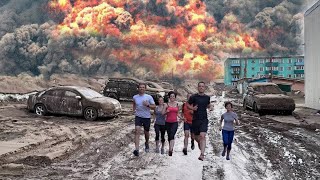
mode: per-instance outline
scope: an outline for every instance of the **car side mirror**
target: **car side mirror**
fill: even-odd
[[[81,98],[81,96],[75,96],[76,99],[80,100]]]

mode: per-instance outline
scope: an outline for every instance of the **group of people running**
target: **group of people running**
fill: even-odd
[[[194,141],[196,141],[201,152],[198,159],[202,161],[204,160],[205,149],[206,145],[206,136],[208,128],[208,123],[207,110],[213,111],[213,106],[210,102],[210,97],[205,94],[206,84],[203,82],[198,82],[198,93],[194,94],[187,93],[187,101],[183,103],[180,114],[179,104],[176,100],[177,95],[173,90],[168,93],[169,100],[168,103],[164,103],[163,97],[158,98],[158,105],[156,106],[153,97],[145,93],[146,88],[146,84],[141,83],[138,88],[139,94],[133,96],[133,109],[135,113],[135,149],[132,153],[136,156],[139,156],[140,135],[141,128],[144,127],[145,143],[145,151],[149,153],[149,138],[150,136],[149,132],[151,124],[151,114],[150,109],[154,110],[153,114],[155,121],[154,126],[156,137],[155,136],[156,146],[155,151],[158,153],[165,154],[165,132],[167,132],[169,145],[168,155],[172,156],[173,153],[175,136],[178,128],[178,122],[184,121],[184,147],[182,151],[186,156],[189,138],[191,135],[191,147],[192,151],[195,147]],[[219,128],[222,130],[223,142],[223,147],[222,156],[224,156],[227,152],[226,159],[230,160],[230,152],[234,134],[234,124],[240,124],[236,114],[232,110],[232,104],[226,101],[225,106],[228,111],[221,116],[220,127],[222,127],[222,123],[224,122],[223,128]]]

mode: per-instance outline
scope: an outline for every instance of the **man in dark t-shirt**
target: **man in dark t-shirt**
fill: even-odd
[[[208,125],[207,110],[208,109],[212,110],[212,107],[210,103],[210,97],[204,93],[206,86],[204,82],[199,82],[198,85],[198,93],[191,96],[188,102],[189,103],[188,108],[194,111],[193,116],[192,124],[194,133],[195,134],[195,138],[198,143],[201,153],[198,159],[203,161],[204,157],[206,142],[206,134],[208,129]]]

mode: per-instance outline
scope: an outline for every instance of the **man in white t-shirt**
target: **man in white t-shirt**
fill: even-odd
[[[135,149],[132,153],[136,156],[139,156],[139,145],[141,126],[145,127],[144,128],[145,140],[145,151],[149,153],[149,133],[151,121],[151,116],[150,109],[154,109],[156,106],[153,97],[145,93],[146,88],[146,84],[142,83],[140,83],[138,87],[139,94],[133,96],[133,110],[135,113]]]

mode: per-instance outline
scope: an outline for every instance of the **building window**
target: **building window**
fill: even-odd
[[[303,59],[300,58],[295,61],[297,62],[303,62]]]
[[[291,71],[292,69],[292,67],[288,67],[288,70]]]
[[[284,67],[280,67],[279,71],[283,71],[284,69]]]
[[[255,63],[255,60],[252,60],[252,63]]]
[[[278,67],[272,67],[272,70],[277,71],[278,71]]]
[[[304,70],[304,66],[296,66],[295,69],[298,70]]]
[[[253,72],[255,69],[254,67],[251,68]]]
[[[291,78],[293,76],[290,74],[286,77]]]
[[[304,74],[295,74],[294,77],[297,78],[304,78]]]
[[[288,59],[290,65],[292,63],[292,59]]]
[[[282,63],[284,64],[285,63],[285,59],[282,59],[281,62]]]
[[[261,72],[264,71],[264,67],[260,67],[260,70]]]
[[[240,60],[233,60],[232,63],[235,64],[240,64]]]
[[[253,78],[256,76],[252,75],[252,79]]]
[[[284,77],[284,75],[282,74],[280,74],[279,77]]]
[[[259,62],[261,64],[265,63],[264,62],[264,59],[260,59]]]

